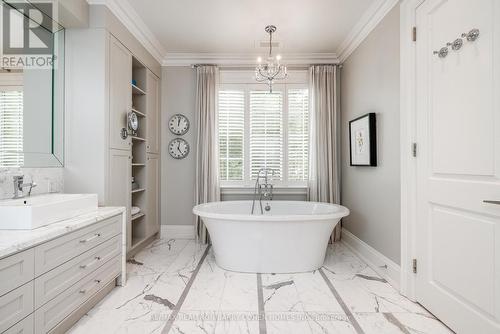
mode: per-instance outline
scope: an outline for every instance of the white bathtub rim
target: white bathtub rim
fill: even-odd
[[[249,214],[229,213],[223,213],[207,212],[203,209],[207,207],[219,205],[222,203],[250,203],[253,201],[244,201],[213,202],[196,205],[193,209],[194,214],[203,218],[222,220],[241,221],[270,222],[291,222],[295,221],[299,222],[308,221],[328,221],[332,219],[339,219],[348,216],[350,213],[349,209],[343,206],[335,204],[320,202],[299,201],[299,203],[319,204],[333,207],[337,210],[333,213],[321,214],[308,214],[278,215],[262,215],[258,214],[254,215]],[[295,201],[274,201],[274,202],[294,204]],[[256,201],[256,207],[258,204]]]

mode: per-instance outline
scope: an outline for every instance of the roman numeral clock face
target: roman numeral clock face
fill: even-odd
[[[189,120],[184,115],[180,114],[175,114],[170,118],[169,123],[169,128],[172,133],[176,135],[183,135],[187,133],[189,129],[190,123],[189,125]]]
[[[180,138],[177,138],[170,141],[169,146],[169,153],[173,158],[178,159],[184,159],[188,155],[190,150],[189,145],[184,139]]]

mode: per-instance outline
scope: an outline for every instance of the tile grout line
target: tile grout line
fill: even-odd
[[[208,245],[205,250],[201,258],[192,274],[181,295],[172,312],[169,317],[167,322],[164,328],[162,329],[161,334],[167,334],[170,330],[182,306],[183,302],[184,302],[195,279],[204,261],[208,254],[209,248],[210,250],[211,245]]]
[[[336,299],[346,314],[351,323],[358,334],[364,334],[364,332],[352,313],[349,308],[342,299],[337,291],[334,287],[332,283],[327,277],[322,268],[317,269],[320,273],[325,282]]]
[[[393,324],[394,325],[404,334],[411,334],[409,330],[391,313],[383,313],[383,315],[389,323]]]
[[[263,297],[263,293],[262,280],[261,273],[257,273],[257,290],[258,304],[259,326],[259,334],[267,334],[267,328],[266,324],[265,313]]]

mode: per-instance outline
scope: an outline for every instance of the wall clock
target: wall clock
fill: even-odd
[[[185,116],[181,114],[175,114],[170,118],[169,123],[169,128],[172,133],[178,135],[183,135],[187,133],[189,129],[190,125],[189,121],[186,116]]]
[[[190,149],[189,145],[187,141],[181,138],[176,138],[172,140],[171,140],[169,144],[169,153],[173,158],[178,159],[183,159],[188,156]]]

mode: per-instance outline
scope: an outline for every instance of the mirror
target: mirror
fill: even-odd
[[[59,167],[63,165],[64,139],[64,44],[65,30],[46,13],[52,13],[50,3],[44,4],[49,7],[42,7],[39,3],[33,4],[28,1],[14,2],[5,1],[1,4],[3,13],[1,26],[3,39],[0,75],[0,167]]]

